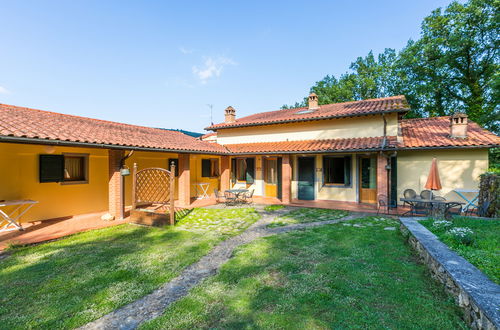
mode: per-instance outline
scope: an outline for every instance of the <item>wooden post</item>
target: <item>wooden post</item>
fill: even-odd
[[[169,219],[170,225],[175,225],[175,166],[174,162],[171,162],[170,171],[170,215]]]
[[[135,210],[136,208],[136,186],[137,168],[137,163],[134,163],[133,168],[132,194],[132,210]]]

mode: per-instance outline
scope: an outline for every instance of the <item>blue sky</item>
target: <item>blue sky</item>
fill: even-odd
[[[213,104],[214,122],[223,121],[223,111],[229,104],[236,108],[238,116],[276,109],[286,103],[292,103],[307,95],[310,86],[328,74],[338,75],[346,71],[356,57],[365,55],[371,50],[377,53],[386,48],[402,48],[409,38],[418,38],[422,19],[435,8],[446,6],[450,1],[429,0],[409,1],[403,0],[355,1],[174,1],[14,1],[0,0],[0,12],[2,17],[0,63],[0,102],[96,118],[156,127],[180,128],[201,132],[210,123],[210,110],[207,104]]]

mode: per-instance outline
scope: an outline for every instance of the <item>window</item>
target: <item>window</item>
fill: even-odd
[[[219,166],[218,159],[202,159],[202,177],[212,177],[210,178],[218,177],[219,173]]]
[[[88,183],[88,154],[64,154],[62,155],[40,155],[39,160],[39,180],[41,183],[50,182],[73,183]]]
[[[351,156],[340,157],[336,157],[324,156],[323,159],[323,180],[324,184],[330,185],[347,186],[351,186]]]
[[[231,170],[232,177],[232,181],[235,182],[239,181],[240,182],[245,180],[247,184],[253,184],[255,175],[255,158],[232,158],[232,172]]]

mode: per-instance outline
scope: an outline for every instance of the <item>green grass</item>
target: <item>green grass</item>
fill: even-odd
[[[433,219],[419,221],[437,236],[440,240],[483,272],[493,281],[500,285],[500,219],[490,220],[473,219],[462,217],[453,218],[453,227],[465,227],[470,228],[473,232],[474,242],[470,246],[462,244],[446,233],[446,230],[438,230],[432,227]]]
[[[385,218],[369,217],[260,239],[237,249],[234,257],[223,266],[218,274],[196,287],[185,297],[170,306],[161,317],[143,325],[144,329],[190,329],[203,328],[226,329],[356,329],[373,328],[408,329],[454,329],[467,328],[460,318],[461,312],[440,284],[433,281],[424,266],[419,264],[399,231],[383,230],[388,226],[397,226],[398,222]],[[354,223],[364,227],[353,227]]]
[[[350,213],[347,211],[330,209],[308,208],[300,208],[291,211],[283,215],[276,218],[273,222],[268,225],[269,228],[284,226],[291,224],[303,223],[332,220],[343,218]]]
[[[264,207],[264,210],[268,212],[272,212],[280,210],[284,208],[284,206],[282,205],[269,205]]]
[[[253,209],[238,210],[239,215],[233,214],[231,210],[212,210],[196,209],[179,222],[179,227],[154,228],[132,225],[123,225],[77,234],[61,240],[36,246],[11,249],[11,255],[0,261],[0,329],[13,329],[40,328],[44,329],[73,328],[84,324],[144,296],[179,274],[187,266],[195,262],[210,251],[212,247],[229,236],[237,234],[246,226],[258,219]],[[210,218],[210,222],[215,219],[231,219],[238,218],[246,224],[230,231],[224,230],[220,231],[210,225],[203,230],[195,225],[200,217]]]

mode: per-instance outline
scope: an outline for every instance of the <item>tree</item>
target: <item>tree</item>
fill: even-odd
[[[366,57],[358,57],[350,66],[350,71],[337,78],[329,75],[311,87],[311,92],[318,94],[320,104],[360,100],[401,94],[405,95],[411,108],[408,117],[420,117],[449,115],[457,111],[465,111],[470,119],[491,130],[498,133],[500,124],[499,100],[500,96],[500,0],[471,0],[465,3],[452,2],[444,11],[440,8],[433,11],[422,23],[421,38],[415,41],[410,40],[405,48],[398,53],[392,49],[387,49],[376,57],[371,51]],[[306,105],[305,101],[296,104]]]

